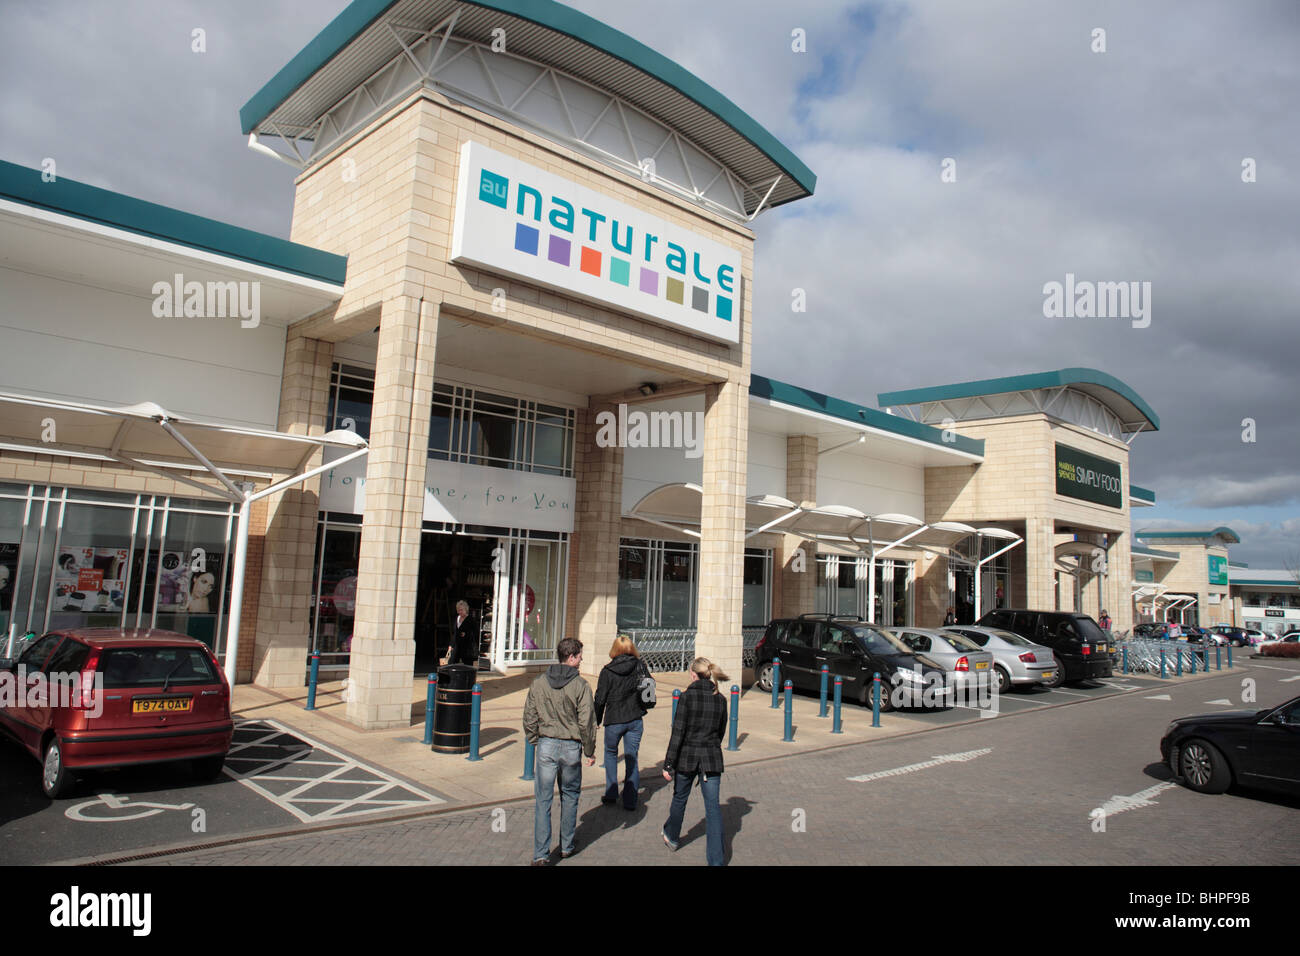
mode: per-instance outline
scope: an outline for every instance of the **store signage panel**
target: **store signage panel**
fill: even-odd
[[[1227,561],[1225,557],[1216,555],[1208,555],[1209,581],[1210,585],[1217,585],[1226,586],[1228,583],[1227,566]]]
[[[451,260],[518,278],[699,335],[734,344],[739,343],[741,258],[739,251],[477,143],[467,142],[461,148]]]
[[[1268,617],[1285,617],[1285,611],[1281,609],[1265,609],[1265,615]]]
[[[1147,570],[1137,570],[1135,573],[1135,580],[1140,583],[1154,583],[1154,575],[1153,571]]]
[[[521,528],[540,531],[573,532],[576,492],[576,480],[569,478],[430,459],[427,463],[423,520],[455,523]],[[366,462],[364,456],[322,473],[319,506],[321,510],[364,515],[365,504]],[[326,461],[339,454],[326,451]]]
[[[1115,508],[1123,508],[1122,480],[1122,472],[1120,464],[1059,443],[1058,442],[1055,446],[1056,472],[1056,493],[1062,495]]]

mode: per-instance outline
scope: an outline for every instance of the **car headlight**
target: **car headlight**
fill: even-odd
[[[924,683],[924,675],[913,670],[898,669],[894,676],[897,681],[901,681],[917,683]]]

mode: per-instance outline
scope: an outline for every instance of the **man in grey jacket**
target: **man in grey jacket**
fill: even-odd
[[[552,665],[532,683],[525,705],[523,718],[526,737],[536,748],[535,779],[535,843],[533,866],[544,865],[549,861],[551,849],[551,808],[558,774],[561,797],[561,858],[569,858],[575,851],[574,840],[582,772],[581,759],[585,753],[590,767],[595,761],[596,725],[591,687],[579,675],[578,668],[582,660],[582,642],[572,638],[560,640],[557,649],[558,663]]]

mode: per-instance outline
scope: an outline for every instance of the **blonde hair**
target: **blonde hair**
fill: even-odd
[[[703,657],[696,657],[688,669],[702,679],[709,679],[715,683],[715,693],[720,693],[720,682],[729,679],[728,675],[722,672],[720,668],[708,659]]]
[[[619,634],[615,639],[610,649],[609,656],[612,659],[625,654],[630,654],[638,659],[640,655],[632,638],[625,634]]]

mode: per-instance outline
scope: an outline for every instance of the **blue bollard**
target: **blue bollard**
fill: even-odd
[[[1195,676],[1197,669],[1197,654],[1193,651],[1190,658],[1190,673]]]
[[[535,745],[525,737],[524,762],[524,773],[519,779],[525,781],[534,781]]]
[[[834,682],[833,713],[833,721],[832,734],[842,734],[842,716],[841,712],[842,702],[842,687],[843,681],[842,677],[837,675]]]
[[[1122,649],[1122,674],[1129,674],[1128,653],[1128,647],[1125,645]]]
[[[1160,675],[1162,679],[1167,678],[1166,663],[1166,657],[1165,648],[1161,647],[1160,650]]]
[[[780,663],[779,659],[774,659],[772,663],[773,664],[772,683],[772,698],[771,709],[777,709],[780,707],[779,697],[781,684],[780,679]]]
[[[1232,646],[1230,643],[1227,648],[1227,660],[1228,668],[1231,669],[1233,668],[1232,652]]]
[[[430,673],[428,677],[423,744],[432,745],[432,736],[436,703],[437,673]]]
[[[880,721],[880,696],[882,691],[881,676],[877,671],[873,679],[873,711],[872,726],[877,728],[881,726]]]
[[[313,651],[311,655],[311,665],[307,701],[305,709],[311,711],[315,709],[315,699],[319,675],[320,651]]]
[[[1221,645],[1215,644],[1216,670],[1222,670],[1222,666]],[[1206,670],[1208,670],[1208,656],[1207,659],[1207,663]]]
[[[729,738],[727,751],[738,751],[738,734],[739,700],[740,690],[738,686],[733,684],[730,693],[730,715]]]
[[[823,664],[821,669],[820,692],[820,705],[818,717],[824,718],[828,716],[828,692],[829,672],[828,665]]]
[[[793,741],[792,708],[792,681],[787,679],[784,684],[785,712],[785,734],[782,741],[788,742]]]
[[[674,724],[675,722],[675,716],[677,712],[678,704],[681,694],[681,689],[674,689],[672,699],[671,719]]]
[[[1183,659],[1181,653],[1181,649],[1176,649],[1176,659],[1175,676],[1180,677],[1182,676],[1183,668]]]
[[[478,682],[472,686],[471,699],[470,746],[470,752],[466,759],[472,762],[482,760],[479,751],[481,700],[481,686]]]

